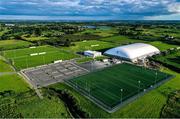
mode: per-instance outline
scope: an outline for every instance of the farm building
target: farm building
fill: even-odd
[[[101,52],[93,51],[87,50],[89,51],[84,51],[84,55],[86,56],[93,57],[94,58],[102,55],[102,53]]]
[[[133,62],[137,62],[138,60],[142,60],[146,58],[147,57],[160,53],[159,49],[158,49],[155,47],[151,45],[142,43],[135,43],[133,44],[121,46],[107,50],[104,54],[110,56],[117,58],[124,59],[122,60],[127,60]]]

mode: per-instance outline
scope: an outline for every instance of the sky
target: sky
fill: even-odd
[[[5,20],[180,20],[180,0],[0,0],[0,19]]]

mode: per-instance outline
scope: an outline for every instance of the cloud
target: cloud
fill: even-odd
[[[167,15],[151,16],[144,17],[144,20],[180,20],[180,13],[177,14]]]
[[[168,11],[174,13],[180,13],[180,3],[175,3],[168,5]]]
[[[113,20],[117,18],[112,16],[111,17],[103,16],[62,16],[64,17],[58,16],[37,16],[21,15],[0,15],[0,20]]]
[[[28,16],[26,15],[33,16],[82,16],[86,17],[101,16],[109,16],[109,18],[116,18],[123,19],[122,17],[126,16],[127,19],[141,19],[151,17],[166,15],[171,15],[175,14],[180,13],[180,1],[178,0],[0,0],[0,15],[23,15]],[[179,17],[178,14],[177,17]]]

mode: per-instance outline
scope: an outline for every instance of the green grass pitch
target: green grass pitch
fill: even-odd
[[[28,48],[13,50],[4,51],[3,53],[4,57],[12,61],[12,64],[19,70],[31,67],[33,67],[46,64],[53,63],[53,61],[60,60],[68,60],[76,57],[78,56],[74,54],[66,51],[61,50],[57,48],[50,46],[38,46],[40,47],[32,48]],[[41,52],[47,52],[44,54],[34,56],[29,55],[31,54],[38,53],[43,53]]]
[[[68,83],[81,91],[87,95],[89,95],[101,102],[107,107],[112,108],[131,97],[149,88],[155,84],[169,77],[170,77],[170,75],[157,71],[149,69],[145,69],[144,67],[140,67],[129,64],[123,64],[115,65],[115,66],[107,68],[79,77],[69,80]]]

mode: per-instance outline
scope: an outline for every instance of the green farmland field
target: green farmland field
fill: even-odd
[[[165,50],[172,48],[178,47],[178,45],[173,45],[165,43],[158,41],[149,42],[135,39],[132,39],[125,36],[115,36],[106,38],[99,39],[102,41],[115,43],[121,45],[121,44],[136,43],[138,42],[150,44],[156,47],[160,50],[162,51]]]
[[[25,41],[17,40],[2,40],[4,41],[0,41],[0,50],[6,50],[19,48],[23,48],[28,47],[34,44]]]
[[[158,41],[156,41],[148,43],[156,47],[160,50],[162,51],[165,50],[172,48],[178,47],[178,45],[173,45],[165,43]]]
[[[101,27],[101,28],[95,30],[93,29],[88,29],[82,32],[76,34],[76,35],[89,34],[93,35],[97,35],[101,37],[108,37],[113,36],[113,35],[118,33],[116,29],[112,28],[111,28],[106,29],[105,27],[105,29]]]
[[[122,36],[118,35],[120,36],[115,36],[99,39],[102,41],[115,43],[120,44],[134,43],[139,42],[146,42],[144,41],[135,39],[131,39],[126,36]]]
[[[34,41],[47,40],[49,38],[45,37],[31,37],[29,38],[24,38],[28,41]]]
[[[31,67],[38,66],[40,65],[52,63],[53,61],[60,60],[68,60],[77,57],[77,56],[73,54],[59,49],[51,46],[39,46],[41,47],[31,48],[20,49],[14,50],[4,51],[4,53],[3,53],[5,58],[9,59],[12,63],[18,70]],[[33,54],[38,52],[38,55],[32,56],[29,54]],[[46,53],[40,55],[39,53],[43,53],[44,52]]]
[[[53,97],[50,99],[49,99],[46,97],[45,96],[43,100],[36,96],[34,96],[29,98],[25,100],[23,101],[25,102],[19,102],[22,100],[19,100],[17,111],[21,113],[22,113],[23,116],[27,118],[33,118],[31,117],[36,118],[65,118],[70,117],[70,116],[63,102],[62,101],[57,99],[58,98]]]
[[[175,52],[177,53],[173,53],[165,56],[160,56],[155,58],[157,61],[171,65],[180,69],[180,52]]]
[[[4,97],[0,97],[0,118],[6,117],[9,118],[17,118],[17,115],[19,114],[22,116],[18,116],[18,117],[29,118],[66,118],[70,118],[70,115],[68,111],[65,106],[65,105],[62,101],[55,97],[49,98],[46,96],[45,95],[43,99],[41,99],[31,90],[29,91],[23,92],[16,94],[12,94]]]
[[[69,80],[68,83],[78,89],[89,95],[95,98],[102,103],[105,108],[110,108],[110,109],[121,103],[121,100],[124,101],[129,98],[137,94],[145,89],[151,88],[149,87],[169,77],[170,75],[158,71],[147,69],[129,64],[121,64],[111,67],[95,72],[76,78]],[[122,92],[121,94],[121,90],[123,90]]]
[[[154,28],[150,29],[143,29],[143,33],[150,34],[151,34],[156,37],[161,37],[162,34],[164,34],[172,36],[178,38],[180,38],[180,31],[178,29],[174,29],[170,28],[169,29],[165,28]]]
[[[10,30],[5,29],[1,31],[0,32],[0,36],[1,36],[9,31]]]

